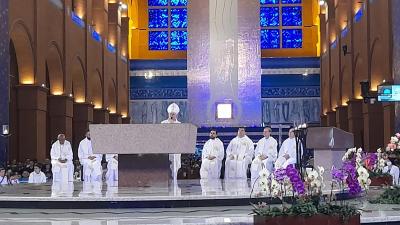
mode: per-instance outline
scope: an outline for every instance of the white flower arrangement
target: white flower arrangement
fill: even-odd
[[[309,190],[313,195],[317,194],[321,194],[324,186],[324,182],[323,175],[325,170],[323,167],[319,166],[318,165],[317,170],[312,170],[307,172],[307,182],[309,185]]]

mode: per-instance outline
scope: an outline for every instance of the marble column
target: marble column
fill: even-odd
[[[259,12],[259,0],[190,0],[188,7],[188,50],[187,54],[188,62],[188,95],[189,121],[199,126],[236,126],[240,125],[249,126],[261,124],[261,64]],[[233,118],[222,120],[216,119],[216,107],[218,103],[232,103]]]
[[[400,14],[399,16],[400,8],[400,1],[396,0],[392,0],[391,2],[392,30],[392,40],[393,48],[392,53],[393,61],[392,66],[392,70],[394,82],[396,84],[400,84]],[[400,104],[398,101],[395,105],[395,130],[396,132],[400,132]]]
[[[2,125],[9,125],[9,42],[8,19],[8,7],[9,1],[2,0],[0,3],[0,128],[2,132]],[[6,137],[0,136],[0,163],[2,164],[7,161],[8,143],[8,138]]]

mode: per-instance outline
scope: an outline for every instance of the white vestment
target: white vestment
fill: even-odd
[[[66,139],[63,145],[62,146],[58,140],[52,145],[52,147],[50,152],[51,160],[53,177],[53,181],[60,182],[58,181],[67,182],[73,182],[74,165],[73,164],[73,154],[70,142],[69,143]],[[67,160],[65,163],[61,163],[58,159]]]
[[[394,165],[389,166],[391,167],[387,166],[384,167],[382,172],[384,173],[388,173],[392,176],[393,180],[393,184],[394,186],[398,186],[399,184],[399,173],[400,175],[399,167],[398,167]]]
[[[219,179],[220,177],[220,173],[221,169],[222,161],[224,157],[224,148],[223,144],[221,140],[217,138],[213,139],[211,139],[207,141],[203,147],[202,154],[202,162],[200,171],[200,175],[202,179],[208,178],[213,179]],[[217,158],[215,158],[211,160],[206,157],[210,157],[213,156]]]
[[[0,175],[0,185],[8,185],[9,184],[8,179],[6,176],[2,177]]]
[[[280,149],[278,158],[275,164],[275,168],[281,168],[285,169],[288,165],[296,164],[297,162],[296,143],[296,139],[294,138],[287,138],[282,144],[282,145]],[[286,160],[283,156],[286,155],[287,153],[289,156],[290,157]]]
[[[101,180],[102,171],[102,167],[101,163],[102,159],[102,154],[94,154],[93,152],[91,140],[90,140],[86,138],[80,142],[78,150],[78,155],[80,162],[83,167],[83,177],[84,181],[94,181]],[[97,157],[95,159],[91,160],[88,158],[91,156]]]
[[[40,173],[39,174],[34,171],[34,172],[31,173],[29,177],[28,183],[36,183],[34,184],[46,183],[46,177],[44,173],[40,171]]]
[[[177,180],[177,175],[178,171],[181,167],[181,154],[169,154],[169,160],[171,163],[171,167],[170,165],[172,175],[174,180]],[[179,120],[173,121],[165,120],[161,122],[162,124],[175,123],[182,123],[178,121]]]
[[[245,136],[241,138],[240,137],[236,137],[232,139],[228,146],[226,151],[225,174],[225,178],[247,178],[247,172],[248,166],[251,162],[254,154],[254,145],[251,139]],[[233,157],[233,159],[230,158],[231,154]]]
[[[258,141],[257,146],[255,150],[255,157],[252,163],[251,168],[251,175],[252,179],[257,179],[259,176],[259,172],[264,168],[265,168],[272,173],[273,171],[274,162],[276,161],[278,153],[277,152],[277,142],[271,135],[268,139],[264,137]],[[258,157],[263,156],[268,157],[264,160],[262,160]]]
[[[111,182],[114,181],[118,181],[118,160],[113,157],[115,156],[119,157],[118,156],[117,154],[106,154],[107,167],[107,171],[106,176],[107,181]]]

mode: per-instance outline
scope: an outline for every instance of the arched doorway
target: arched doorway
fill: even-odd
[[[10,114],[10,134],[11,132],[8,155],[9,160],[24,160],[25,158],[35,156],[37,151],[38,141],[38,135],[33,119],[26,121],[20,121],[25,119],[34,117],[34,110],[27,110],[23,104],[19,104],[18,93],[18,89],[25,85],[32,86],[35,82],[34,64],[33,49],[31,43],[31,38],[27,29],[22,23],[15,23],[10,31],[9,53],[10,55],[10,80],[9,78],[10,96],[9,106]],[[26,146],[30,146],[30,149],[26,149]],[[25,134],[21,134],[22,131]],[[29,133],[29,136],[25,135]]]

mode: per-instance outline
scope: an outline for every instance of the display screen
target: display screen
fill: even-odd
[[[378,86],[378,101],[385,102],[393,102],[400,101],[400,85],[381,85],[383,86]]]

